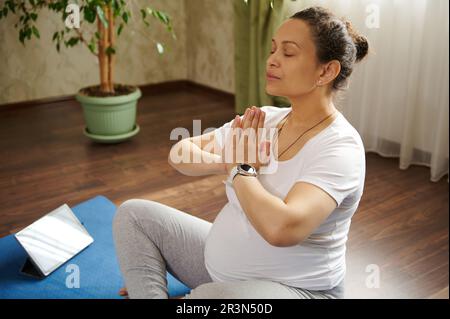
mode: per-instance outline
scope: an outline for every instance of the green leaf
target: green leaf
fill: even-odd
[[[105,17],[104,11],[103,10],[100,6],[96,6],[96,9],[98,16],[105,27],[106,28],[108,28],[108,22]]]
[[[125,12],[122,14],[122,18],[125,23],[128,23],[128,17],[129,17],[127,12]]]
[[[119,15],[120,13],[120,6],[117,0],[114,0],[112,4],[113,12],[113,13],[115,17]]]
[[[59,53],[60,51],[60,45],[59,41],[56,45],[56,48]]]
[[[23,29],[22,28],[19,32],[19,39],[22,44],[24,44],[24,42],[25,34]]]
[[[37,21],[36,20],[38,16],[36,13],[31,13],[30,16],[33,21]]]
[[[140,10],[142,18],[143,19],[147,18],[146,17],[146,13],[144,9],[142,9]]]
[[[34,26],[32,26],[32,31],[35,36],[36,36],[39,40],[40,36],[38,29]]]
[[[30,41],[32,33],[32,29],[28,27],[26,30],[26,36]]]
[[[156,13],[158,17],[163,23],[168,24],[170,20],[170,19],[165,13],[160,11],[156,11]]]
[[[95,42],[92,42],[88,44],[88,47],[90,51],[94,54],[95,54],[95,51],[96,47]]]
[[[65,46],[71,47],[76,45],[79,41],[79,37],[71,37],[65,44],[67,45]]]
[[[94,34],[96,39],[99,40],[100,40],[100,36],[99,32],[95,32]]]
[[[52,41],[55,41],[58,36],[59,32],[57,31],[55,32],[54,33],[52,39]]]
[[[90,23],[94,23],[95,21],[96,15],[95,10],[94,10],[90,7],[86,6],[84,10],[84,19]]]
[[[106,50],[107,51],[105,51],[107,55],[115,54],[116,51],[115,50],[113,47],[109,46]]]
[[[120,35],[123,29],[124,25],[122,24],[120,24],[118,29],[117,34]]]
[[[12,11],[14,14],[15,12],[15,3],[12,1],[7,1],[8,6],[11,12]]]

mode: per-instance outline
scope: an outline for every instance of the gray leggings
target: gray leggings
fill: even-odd
[[[113,232],[118,261],[125,283],[130,298],[163,299],[168,299],[168,292],[166,276],[166,270],[193,290],[183,298],[202,299],[310,299],[319,298],[343,298],[343,282],[331,290],[325,291],[313,291],[289,286],[267,280],[255,280],[220,282],[213,282],[205,268],[204,259],[204,246],[206,238],[212,224],[206,221],[163,204],[153,201],[138,199],[132,199],[126,201],[119,206],[113,224]]]

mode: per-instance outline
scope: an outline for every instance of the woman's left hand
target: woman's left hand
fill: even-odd
[[[270,141],[262,141],[262,137],[265,118],[265,112],[254,106],[250,108],[246,108],[242,121],[238,115],[232,122],[232,131],[227,142],[227,151],[231,151],[231,161],[225,163],[228,175],[231,171],[231,169],[239,163],[245,163],[253,166],[258,172],[262,165],[263,166],[267,165],[268,163],[270,152]],[[229,155],[226,159],[230,159]]]

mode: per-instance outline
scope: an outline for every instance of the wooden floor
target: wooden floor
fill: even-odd
[[[117,205],[130,198],[140,198],[159,201],[212,222],[226,200],[222,182],[223,176],[191,177],[181,175],[167,164],[167,155],[174,142],[168,137],[174,127],[186,127],[192,132],[193,119],[202,120],[202,130],[208,127],[217,127],[233,118],[233,97],[190,85],[180,89],[146,95],[140,100],[137,121],[141,128],[139,135],[127,142],[114,145],[102,145],[93,143],[82,134],[84,123],[80,106],[71,100],[34,106],[0,107],[0,237],[17,231],[63,203],[73,206],[97,195],[105,195]],[[347,249],[346,298],[448,298],[449,275],[449,249],[448,245],[449,217],[449,187],[446,177],[437,183],[429,182],[429,168],[414,165],[405,171],[398,169],[398,160],[383,158],[373,153],[367,153],[367,171],[364,195],[358,210],[353,219]],[[369,288],[377,271],[380,276],[379,287]]]

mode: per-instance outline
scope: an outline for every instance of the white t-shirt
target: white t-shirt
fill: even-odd
[[[271,155],[268,171],[272,168],[272,173],[260,174],[257,178],[267,191],[283,200],[296,182],[306,182],[316,185],[332,196],[339,205],[331,214],[307,239],[296,245],[288,247],[278,247],[270,245],[253,227],[242,208],[231,184],[224,181],[228,200],[215,219],[205,244],[205,265],[213,281],[230,281],[256,279],[273,281],[295,287],[313,290],[328,290],[338,285],[345,276],[346,268],[345,254],[347,237],[351,222],[351,218],[357,209],[363,191],[365,176],[365,153],[364,146],[359,134],[340,112],[332,123],[309,140],[294,157],[286,161],[277,162]],[[265,106],[260,108],[266,112],[265,128],[274,128],[292,109]],[[224,136],[232,121],[215,130],[216,139],[222,147]]]

